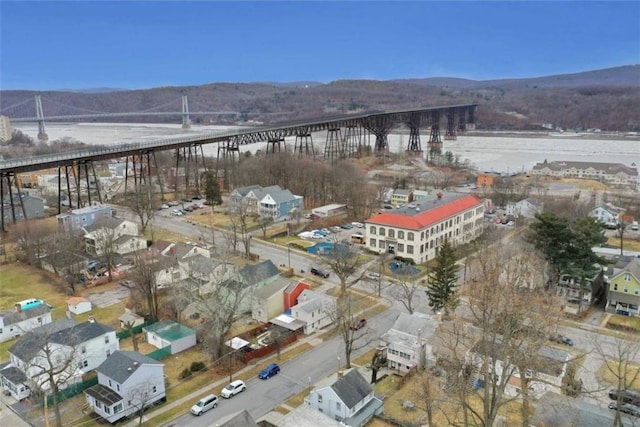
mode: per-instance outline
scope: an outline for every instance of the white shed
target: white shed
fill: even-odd
[[[87,299],[82,297],[72,297],[67,300],[68,307],[68,311],[76,315],[88,312],[92,310],[92,306],[91,302]]]

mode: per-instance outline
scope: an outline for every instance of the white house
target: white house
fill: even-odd
[[[298,304],[291,308],[291,316],[295,319],[305,322],[304,331],[305,334],[310,334],[332,323],[331,314],[335,307],[336,300],[332,297],[320,292],[309,290],[304,290],[298,297]]]
[[[163,321],[142,328],[148,343],[160,349],[170,346],[171,354],[175,354],[192,347],[196,345],[196,334],[194,330],[178,323],[171,321]]]
[[[84,239],[86,252],[93,255],[100,256],[104,254],[106,250],[111,250],[116,253],[123,254],[133,252],[146,247],[146,240],[138,235],[138,228],[136,223],[122,219],[110,217],[98,218],[91,226],[83,227],[86,232]],[[109,245],[113,245],[110,249]]]
[[[344,371],[340,371],[316,384],[314,389],[305,400],[308,405],[332,419],[340,421],[351,427],[362,427],[376,414],[382,412],[383,402],[374,396],[373,388],[355,368]]]
[[[96,370],[98,374],[98,383],[84,391],[86,400],[94,412],[111,423],[115,422],[123,418],[136,414],[159,401],[163,402],[166,398],[163,364],[147,356],[131,351],[116,351],[103,362]]]
[[[619,221],[620,211],[608,206],[598,206],[589,212],[588,216],[593,217],[603,224],[612,224],[617,225]]]
[[[528,198],[515,202],[511,202],[507,203],[506,208],[506,215],[514,217],[521,217],[531,219],[535,218],[536,214],[542,213],[543,209],[543,204],[540,200],[533,198]]]
[[[52,322],[51,309],[48,305],[44,304],[24,310],[18,305],[12,310],[7,310],[0,313],[0,342],[4,342],[22,335],[38,327]]]
[[[82,297],[71,297],[66,301],[68,306],[68,311],[74,314],[78,315],[92,310],[92,306],[91,302],[87,299]]]
[[[22,399],[30,394],[30,389],[40,389],[46,392],[51,388],[44,370],[50,369],[50,361],[54,361],[54,367],[58,370],[63,370],[56,376],[60,381],[60,388],[63,389],[82,380],[82,375],[93,370],[98,366],[111,354],[119,349],[119,344],[114,330],[108,326],[92,321],[78,324],[72,319],[65,318],[58,321],[42,326],[31,331],[22,337],[8,350],[10,357],[10,364],[0,372],[3,384],[16,399]],[[21,395],[17,395],[19,390],[23,390]],[[19,383],[11,381],[10,376]]]
[[[406,314],[408,313],[400,313],[393,325],[388,331],[381,336],[381,345],[386,351],[388,367],[402,373],[405,373],[415,366],[432,366],[435,362],[434,348],[432,341],[439,324],[439,322],[431,316],[420,313]]]

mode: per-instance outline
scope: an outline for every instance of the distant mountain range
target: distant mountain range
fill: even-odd
[[[41,95],[45,116],[80,114],[87,111],[126,112],[146,111],[166,104],[164,111],[181,111],[181,95],[187,94],[191,111],[236,111],[241,113],[240,120],[248,119],[267,123],[373,110],[392,110],[477,102],[479,106],[476,118],[478,129],[537,130],[551,126],[566,129],[582,129],[597,128],[606,131],[640,131],[640,64],[626,66],[568,74],[520,79],[504,79],[479,81],[459,78],[439,77],[420,79],[399,79],[386,81],[366,80],[338,80],[327,84],[310,81],[279,83],[268,82],[254,83],[212,83],[198,86],[168,87],[134,90],[103,88],[69,91],[0,91],[0,110],[11,117],[35,116],[35,108],[29,102],[22,104],[20,112],[4,110],[7,106],[19,104],[37,94]],[[192,121],[206,123],[235,123],[239,117],[210,115],[210,117],[192,117]],[[158,117],[128,117],[129,121],[160,121]],[[180,117],[166,117],[166,122],[177,122]],[[95,121],[107,121],[101,117]]]

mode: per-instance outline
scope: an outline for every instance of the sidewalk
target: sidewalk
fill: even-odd
[[[30,427],[31,425],[25,421],[13,411],[13,410],[10,406],[16,403],[15,399],[2,393],[0,393],[0,425],[4,426],[19,427]]]

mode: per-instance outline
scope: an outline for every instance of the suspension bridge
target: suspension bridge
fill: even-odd
[[[45,121],[72,121],[103,118],[107,119],[121,117],[147,117],[151,116],[182,117],[182,127],[186,129],[191,126],[191,116],[220,116],[225,115],[239,117],[244,113],[233,111],[211,111],[200,105],[201,111],[189,111],[189,101],[187,95],[182,95],[181,100],[172,100],[164,104],[140,111],[120,112],[110,112],[98,111],[70,105],[52,100],[46,100],[58,111],[63,111],[67,113],[45,116],[41,94],[35,96],[0,109],[0,115],[6,116],[14,123],[27,122],[38,122],[38,140],[45,141],[49,138],[47,137]],[[178,102],[181,102],[180,112],[176,109]]]

